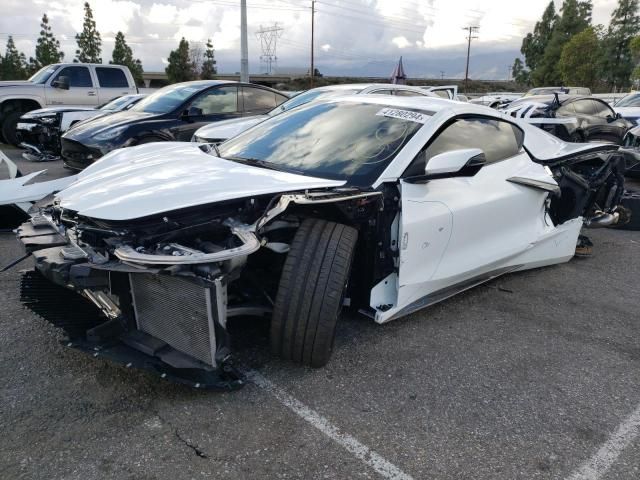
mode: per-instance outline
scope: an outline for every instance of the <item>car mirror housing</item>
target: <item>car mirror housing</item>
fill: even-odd
[[[445,178],[460,177],[470,177],[475,175],[486,163],[486,158],[484,153],[481,149],[471,148],[448,151],[434,156],[426,163],[424,175],[418,175],[403,179],[408,183],[425,183],[430,180]]]
[[[52,83],[52,87],[58,88],[64,90],[69,90],[70,86],[69,85],[69,81],[68,77],[64,76],[62,76]]]

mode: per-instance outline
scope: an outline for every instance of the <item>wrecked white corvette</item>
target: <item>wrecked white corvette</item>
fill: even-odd
[[[133,366],[153,370],[168,378],[203,388],[234,388],[243,384],[232,363],[226,320],[235,316],[270,315],[273,353],[313,367],[327,363],[332,349],[335,329],[343,305],[349,305],[383,324],[505,273],[568,261],[573,255],[582,223],[601,226],[616,223],[622,186],[615,146],[565,143],[537,129],[484,107],[430,98],[355,96],[306,105],[268,120],[217,147],[184,143],[151,144],[113,152],[83,171],[76,182],[59,193],[53,205],[18,229],[18,237],[36,261],[36,271],[24,278],[22,295],[29,306],[68,332],[68,345]],[[87,314],[94,306],[70,306],[71,299],[85,297],[102,311],[101,318]],[[53,283],[63,287],[51,303]]]

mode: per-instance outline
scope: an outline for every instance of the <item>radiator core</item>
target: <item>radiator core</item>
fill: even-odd
[[[212,289],[203,287],[187,280],[175,276],[137,273],[129,275],[134,309],[138,329],[163,341],[175,349],[215,367],[215,351],[216,347],[213,312]]]

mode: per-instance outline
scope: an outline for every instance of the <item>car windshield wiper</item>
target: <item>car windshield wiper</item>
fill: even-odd
[[[292,173],[302,175],[307,175],[306,172],[286,167],[259,159],[255,158],[235,157],[219,157],[229,160],[234,161],[248,165],[288,173]]]

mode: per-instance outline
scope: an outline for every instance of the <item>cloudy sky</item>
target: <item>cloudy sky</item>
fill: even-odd
[[[404,55],[406,72],[411,76],[440,76],[442,70],[447,78],[463,77],[466,45],[464,25],[479,25],[480,31],[472,46],[471,76],[478,78],[506,78],[508,65],[517,54],[522,38],[540,17],[549,0],[316,0],[316,63],[323,73],[336,74],[387,75],[399,56]],[[240,19],[239,0],[90,0],[103,41],[103,61],[110,59],[115,32],[122,31],[147,72],[163,70],[170,50],[174,49],[182,35],[191,42],[202,45],[208,37],[213,39],[219,71],[229,73],[239,71]],[[256,32],[261,26],[270,27],[277,22],[283,29],[277,43],[278,68],[282,70],[302,69],[308,66],[311,16],[310,0],[247,0],[248,12],[250,72],[265,70],[260,63],[261,46]],[[73,59],[75,48],[75,33],[81,30],[83,18],[83,0],[3,0],[0,18],[0,50],[4,52],[7,36],[12,34],[19,48],[28,56],[33,55],[41,17],[45,11],[69,61]],[[594,23],[607,23],[617,0],[594,0]]]

